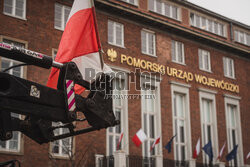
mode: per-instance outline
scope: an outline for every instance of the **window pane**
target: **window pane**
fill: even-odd
[[[24,7],[24,0],[16,0],[16,15],[22,17],[23,17]]]
[[[175,43],[177,42],[173,41],[172,42],[172,48],[171,46],[172,50],[171,49],[172,57],[172,61],[176,61],[176,56]]]
[[[207,127],[207,141],[205,142],[211,141],[212,137],[211,136],[211,126],[209,124]]]
[[[151,119],[149,120],[150,124],[149,127],[150,125],[150,136],[149,134],[150,138],[154,138],[155,137],[154,126],[154,116],[153,115],[149,115],[151,116],[149,118]]]
[[[113,155],[113,136],[109,136],[109,155]]]
[[[145,53],[147,52],[146,47],[146,32],[142,31],[141,32],[141,39],[142,47],[141,45],[142,49],[142,52]]]
[[[116,44],[118,45],[122,45],[122,26],[118,24],[116,24]]]
[[[149,5],[149,10],[154,11],[154,0],[149,0],[149,2],[148,0],[149,4],[148,7]]]
[[[192,25],[194,25],[194,22],[195,16],[192,12],[190,15],[191,26]]]
[[[196,26],[199,27],[200,27],[200,17],[196,15],[195,20],[196,18]]]
[[[116,120],[120,120],[121,122],[121,115],[120,111],[116,111],[115,114],[116,112]],[[115,126],[116,133],[121,133],[121,128],[120,124]]]
[[[59,153],[59,141],[57,140],[55,141],[54,141],[52,145],[53,145],[52,148],[52,153]]]
[[[202,27],[202,29],[206,29],[206,20],[203,16],[201,19],[202,23],[201,29]]]
[[[169,5],[165,3],[165,15],[169,17],[170,17],[170,5]]]
[[[1,141],[0,139],[0,148],[4,148],[5,150],[6,146],[6,141]]]
[[[185,160],[185,146],[181,146],[181,159],[182,161]]]
[[[55,4],[55,20],[54,20],[56,28],[57,27],[62,28],[62,6],[57,4]]]
[[[156,0],[156,12],[158,13],[162,13],[162,4],[160,0]]]
[[[183,56],[182,47],[182,43],[178,42],[177,45],[178,43],[178,62],[183,63],[183,59],[182,54]]]
[[[217,34],[218,34],[218,23],[214,22],[214,33]]]
[[[64,12],[64,27],[66,27],[66,25],[70,12],[70,8],[65,7]]]
[[[212,21],[210,20],[208,20],[208,31],[212,32]]]
[[[152,54],[153,56],[154,52],[154,35],[152,34],[148,34],[148,44],[149,50],[149,54]]]
[[[7,13],[12,14],[13,7],[13,3],[12,0],[4,0],[4,12]]]
[[[184,121],[180,121],[180,141],[181,143],[185,143],[185,138],[184,125]]]
[[[172,17],[176,19],[178,19],[177,12],[178,9],[176,8],[178,7],[172,6]]]

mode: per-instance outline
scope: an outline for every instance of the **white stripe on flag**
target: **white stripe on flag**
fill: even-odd
[[[68,20],[76,13],[81,10],[91,8],[93,7],[93,2],[90,2],[93,0],[75,0],[71,9],[71,11],[69,15]]]
[[[141,128],[136,134],[139,139],[142,143],[147,139],[147,137],[145,133]]]

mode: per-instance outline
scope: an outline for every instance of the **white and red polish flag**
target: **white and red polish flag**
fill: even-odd
[[[246,157],[246,160],[250,158],[250,152],[249,152]]]
[[[153,144],[152,144],[150,148],[150,153],[152,151],[155,146],[155,145],[159,144],[160,140],[160,136],[158,136],[155,140]]]
[[[58,51],[57,55],[55,59],[56,62],[64,63],[72,61],[76,63],[85,81],[85,69],[90,68],[94,69],[96,73],[103,71],[101,64],[102,63],[98,52],[101,48],[101,46],[97,29],[95,14],[95,11],[92,0],[74,0],[70,14],[64,31],[60,42]],[[51,87],[56,89],[59,72],[58,68],[52,68],[48,81],[47,86]],[[79,86],[75,87],[75,91],[79,94],[85,90]]]
[[[197,158],[198,154],[199,156],[200,150],[200,137],[197,142],[196,147],[194,151],[193,156],[194,159]]]
[[[133,137],[132,140],[135,144],[138,148],[147,138],[147,137],[145,133],[141,128]]]
[[[123,132],[122,132],[119,138],[119,140],[117,144],[117,150],[121,149],[120,148],[121,142],[123,138],[123,134],[124,136]]]
[[[226,141],[220,151],[218,156],[217,159],[220,159],[222,156],[226,145]]]

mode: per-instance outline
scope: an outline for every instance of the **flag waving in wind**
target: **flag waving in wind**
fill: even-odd
[[[210,141],[202,148],[207,155],[209,156],[209,160],[212,161],[213,159],[213,155],[212,146],[212,142]]]
[[[145,133],[141,128],[133,137],[132,140],[135,144],[138,148],[147,138],[147,137]]]
[[[171,151],[171,147],[173,139],[177,136],[177,135],[178,134],[174,135],[166,145],[165,147],[168,151],[169,154]]]
[[[227,154],[226,159],[228,161],[230,161],[236,158],[237,154],[238,145],[237,144],[229,154]]]
[[[194,159],[197,158],[198,154],[199,156],[200,150],[200,138],[199,138],[197,143],[196,146],[195,151],[194,149],[193,157]]]
[[[226,143],[226,141],[220,151],[219,155],[218,155],[217,159],[220,159],[222,157],[225,147]]]
[[[122,132],[119,138],[119,140],[117,144],[117,150],[122,149],[120,148],[121,146],[121,142],[123,138],[124,133]]]
[[[158,136],[153,143],[150,148],[150,152],[154,149],[155,145],[159,144],[160,140],[160,136]]]
[[[94,69],[96,73],[102,71],[101,59],[98,52],[101,48],[99,37],[98,35],[94,8],[92,0],[74,0],[74,2],[64,31],[61,39],[57,55],[55,59],[56,62],[64,63],[74,61],[77,65],[80,71],[83,76],[83,79],[85,79],[85,69],[90,68]],[[59,70],[53,67],[48,80],[47,86],[51,87],[56,89],[57,85],[57,82],[59,74]],[[85,89],[78,89],[76,93],[80,93]]]

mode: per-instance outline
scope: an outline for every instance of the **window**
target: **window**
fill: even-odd
[[[66,26],[67,20],[69,16],[71,8],[67,6],[56,3],[55,4],[55,11],[54,22],[54,26],[55,28],[60,30],[64,30],[65,26]]]
[[[14,130],[12,139],[5,141],[1,141],[0,139],[0,151],[16,152],[20,152],[20,147],[21,137],[21,133],[16,131],[15,132]],[[18,114],[12,113],[11,114],[12,117],[20,118],[22,117]]]
[[[210,54],[209,52],[205,50],[200,49],[198,50],[199,58],[199,68],[202,70],[206,71],[211,72],[210,58]]]
[[[192,26],[199,28],[203,30],[205,30],[220,36],[226,37],[226,26],[223,24],[216,21],[214,21],[212,20],[199,15],[198,14],[190,13],[190,21]]]
[[[148,165],[149,167],[153,165],[152,158],[151,160],[152,155],[161,155],[162,153],[161,147],[161,143],[155,146],[155,147],[150,153],[150,148],[156,138],[161,135],[161,131],[160,110],[160,100],[159,81],[155,78],[150,78],[147,76],[141,76],[141,88],[142,86],[141,93],[141,103],[142,123],[142,127],[147,136],[147,140],[143,142],[142,149],[142,153],[145,158],[144,165]]]
[[[178,20],[180,19],[179,9],[178,7],[168,3],[164,2],[163,2],[160,0],[149,0],[149,10],[153,11],[160,14],[168,17],[171,18]]]
[[[120,73],[119,77],[113,79],[113,110],[117,120],[120,120],[120,125],[115,126],[113,127],[109,127],[107,130],[107,155],[112,156],[117,149],[117,144],[119,140],[121,133],[124,133],[123,139],[119,149],[124,149],[128,154],[128,150],[127,146],[125,149],[125,144],[129,142],[128,141],[127,136],[128,138],[127,115],[127,99],[121,97],[123,97],[127,93],[126,89],[127,89],[126,77],[125,73],[122,73],[118,72],[117,75],[118,77],[118,73]]]
[[[124,47],[124,28],[123,24],[122,24],[109,20],[108,23],[108,43],[114,45],[122,47]]]
[[[209,141],[211,141],[213,150],[213,153],[214,157],[217,157],[218,149],[217,127],[216,109],[215,104],[215,92],[213,92],[209,90],[204,90],[200,88],[199,94],[200,100],[200,110],[201,122],[202,142],[202,146],[206,145]],[[203,153],[203,162],[207,164],[209,164],[209,157],[207,154]]]
[[[231,78],[235,78],[234,66],[234,62],[233,59],[227,57],[223,57],[223,64],[224,72],[224,76]]]
[[[67,137],[69,138],[60,139],[62,140],[57,140],[51,143],[51,152],[53,156],[68,157],[72,156],[73,141],[73,137]],[[69,129],[65,128],[58,128],[53,131],[55,136],[61,135],[67,133],[69,133]],[[57,123],[53,122],[52,126],[59,126],[64,125],[61,123]]]
[[[248,34],[242,31],[236,30],[234,32],[234,40],[237,42],[250,46],[250,34]]]
[[[20,18],[25,19],[26,15],[26,0],[4,0],[4,6],[3,10],[4,12],[2,13],[9,15]]]
[[[146,30],[142,30],[141,33],[141,45],[142,53],[149,55],[156,56],[155,49],[155,34],[152,32],[150,32]]]
[[[174,41],[172,41],[172,52],[171,50],[172,56],[172,61],[177,63],[184,64],[185,64],[184,51],[184,44],[180,42]]]
[[[175,160],[182,161],[186,161],[190,159],[192,154],[191,151],[191,143],[187,141],[191,141],[190,124],[190,119],[189,98],[189,85],[172,82],[171,83],[171,90],[172,102],[173,128],[173,136],[176,135],[173,145],[174,151]]]
[[[120,0],[134,5],[138,5],[138,0]]]
[[[20,152],[21,134],[20,132],[15,131],[14,130],[12,139],[7,141],[0,141],[0,150],[14,152]],[[1,60],[1,71],[10,67],[14,65],[20,64],[20,62],[5,58],[2,57]],[[17,68],[13,68],[8,71],[9,74],[19,77],[23,77],[23,67],[15,67]],[[16,42],[11,40],[5,39],[3,39],[3,42],[9,44],[20,47],[25,47],[25,45],[24,43]],[[11,115],[12,117],[21,118],[21,115],[15,113],[11,113]]]
[[[241,125],[239,107],[239,100],[240,98],[228,95],[225,95],[225,99],[224,97],[225,103],[226,120],[227,130],[227,138],[228,152],[230,152],[237,144],[238,146],[238,147],[236,159],[229,162],[230,166],[243,166],[243,159],[242,142]]]

